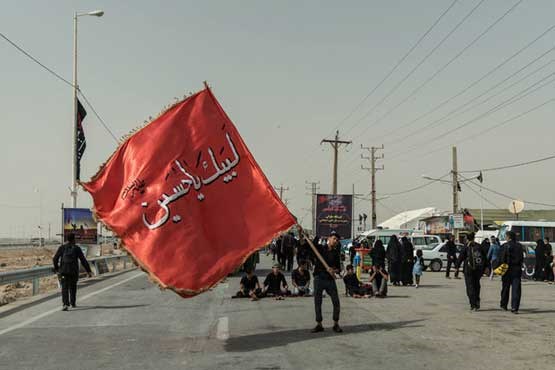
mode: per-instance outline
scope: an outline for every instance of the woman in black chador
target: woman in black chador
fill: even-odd
[[[414,254],[414,247],[411,241],[406,237],[402,237],[401,242],[402,246],[401,251],[401,281],[403,285],[413,285],[413,278]]]
[[[401,271],[401,253],[402,247],[396,235],[392,235],[390,239],[388,244],[386,253],[388,261],[389,271],[391,282],[392,284],[397,286],[400,285]]]

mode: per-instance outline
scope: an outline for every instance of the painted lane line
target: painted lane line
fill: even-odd
[[[55,308],[30,318],[22,322],[2,330],[0,330],[0,336],[30,324],[39,320],[56,312],[60,312],[60,308]],[[88,294],[80,298],[80,302],[86,300],[101,293],[132,280],[140,276],[144,276],[144,272],[142,272],[121,281],[113,284],[94,292]]]
[[[229,339],[230,334],[229,331],[229,321],[228,317],[222,317],[218,319],[216,331],[216,338],[219,340],[225,341],[225,340]]]

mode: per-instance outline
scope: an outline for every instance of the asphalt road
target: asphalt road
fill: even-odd
[[[170,292],[159,291],[141,272],[134,270],[80,289],[77,310],[61,312],[59,299],[52,299],[32,306],[0,313],[0,369],[134,369],[444,369],[550,369],[555,360],[555,287],[527,281],[523,287],[522,313],[517,316],[498,310],[500,282],[483,279],[482,311],[471,314],[466,299],[463,280],[446,280],[441,273],[425,273],[421,288],[391,287],[389,299],[354,299],[341,296],[343,334],[336,334],[331,331],[331,303],[327,297],[324,302],[325,333],[315,334],[308,332],[314,324],[313,298],[291,298],[281,301],[266,299],[256,302],[230,297],[238,288],[239,277],[230,278],[212,291],[191,299],[185,300]],[[264,256],[259,276],[266,274],[271,261]]]

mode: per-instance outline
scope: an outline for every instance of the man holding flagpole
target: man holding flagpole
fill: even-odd
[[[335,280],[335,275],[341,271],[340,246],[340,237],[336,232],[332,232],[327,240],[327,245],[320,245],[316,246],[317,251],[321,256],[316,255],[314,273],[314,294],[315,312],[317,325],[312,329],[312,333],[316,333],[324,331],[322,323],[322,295],[325,290],[330,297],[333,305],[333,322],[334,320],[333,332],[340,333],[343,331],[339,325],[340,308],[340,304],[337,286]]]

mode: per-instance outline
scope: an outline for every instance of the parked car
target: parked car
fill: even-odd
[[[428,268],[434,272],[438,272],[442,270],[442,268],[447,266],[447,248],[446,241],[438,244],[433,244],[416,247],[415,244],[415,254],[417,249],[421,249],[423,253],[424,264],[426,268]],[[463,244],[456,243],[457,247],[457,259],[459,254],[463,247]]]

